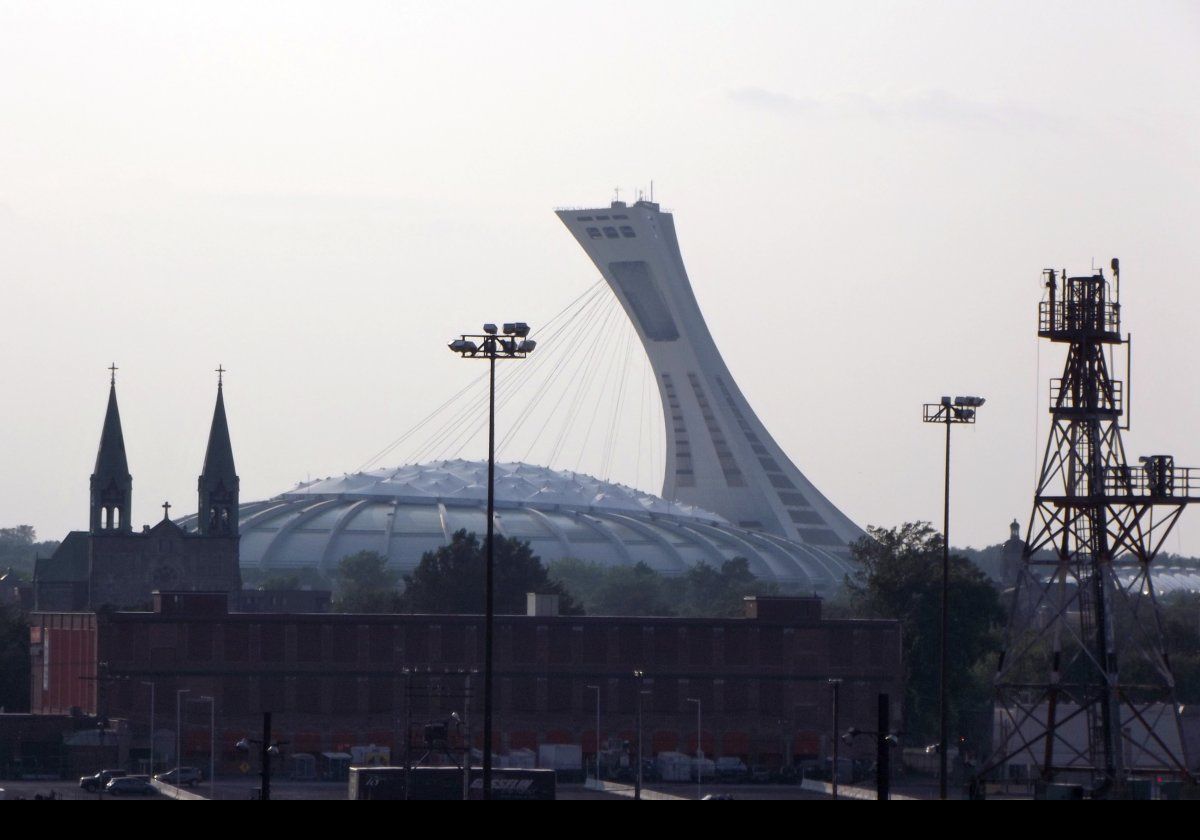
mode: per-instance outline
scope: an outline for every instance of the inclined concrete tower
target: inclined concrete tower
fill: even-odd
[[[792,462],[767,431],[730,375],[701,313],[683,263],[672,217],[652,201],[639,200],[631,205],[617,201],[602,209],[560,210],[556,212],[603,275],[634,324],[653,368],[664,410],[667,447],[662,497],[709,509],[744,528],[766,532],[835,551],[844,551],[848,543],[862,536],[864,532],[824,497]]]

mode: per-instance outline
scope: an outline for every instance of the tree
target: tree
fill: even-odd
[[[608,568],[595,597],[595,605],[592,610],[595,614],[637,616],[675,616],[680,599],[677,582],[668,580],[640,561],[632,566],[616,566]]]
[[[243,570],[243,587],[268,591],[291,590],[318,590],[332,588],[337,581],[324,577],[317,569],[305,567],[282,570]]]
[[[664,576],[644,563],[611,566],[570,558],[554,561],[549,568],[550,576],[561,583],[581,601],[588,614],[650,616],[738,617],[744,613],[743,598],[751,594],[775,594],[779,590],[775,584],[758,580],[750,570],[749,563],[745,558],[735,557],[717,568],[701,562],[679,576]]]
[[[30,672],[29,629],[24,612],[15,604],[0,603],[0,708],[10,712],[28,710],[30,693]]]
[[[718,569],[702,562],[692,567],[685,576],[686,596],[683,614],[701,617],[741,617],[744,613],[744,598],[749,595],[777,594],[779,588],[771,582],[761,581],[751,572],[748,559],[741,557],[736,557],[722,563]]]
[[[1163,637],[1175,685],[1175,699],[1178,703],[1191,705],[1200,702],[1200,593],[1177,591],[1161,596],[1158,603],[1161,615]],[[1129,677],[1131,682],[1151,683],[1155,676],[1149,673],[1151,666],[1143,659],[1131,659],[1130,665],[1123,666],[1123,677]],[[1122,627],[1118,620],[1117,633],[1133,634],[1133,627]]]
[[[387,558],[375,551],[365,550],[345,557],[339,562],[336,577],[336,586],[333,609],[337,611],[344,612],[386,613],[399,611],[399,595],[396,588],[399,577],[398,573],[387,569]]]
[[[667,580],[644,563],[611,566],[572,558],[565,558],[553,562],[549,568],[550,577],[572,593],[588,615],[660,616],[675,615],[681,599],[681,580]]]
[[[401,601],[404,610],[410,612],[479,614],[485,610],[485,551],[475,534],[461,529],[453,535],[449,544],[424,554],[416,569],[404,577],[405,588]],[[496,537],[494,544],[494,607],[497,614],[525,614],[528,592],[559,595],[559,612],[566,615],[582,614],[583,610],[565,587],[552,579],[527,542],[511,538]]]
[[[850,609],[861,617],[896,619],[901,623],[905,700],[905,729],[907,743],[935,742],[938,737],[942,537],[928,522],[914,522],[891,529],[868,527],[869,536],[852,544],[851,551],[861,570],[846,580]],[[949,733],[952,740],[961,734],[976,751],[986,748],[990,735],[990,673],[1000,646],[1000,631],[1006,616],[997,591],[984,574],[962,555],[950,555],[947,679]]]
[[[598,614],[597,606],[597,595],[605,581],[607,569],[604,565],[571,557],[553,560],[547,567],[548,575],[570,592],[575,600],[580,603],[587,614]]]
[[[38,542],[34,527],[27,525],[19,525],[11,528],[0,528],[0,574],[11,568],[19,579],[28,579],[32,577],[35,558],[39,556],[50,556],[59,543],[55,541]]]

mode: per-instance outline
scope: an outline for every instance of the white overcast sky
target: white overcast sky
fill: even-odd
[[[228,406],[244,501],[274,494],[305,478],[351,471],[478,372],[445,351],[445,340],[488,319],[546,320],[596,279],[595,270],[551,212],[555,206],[603,203],[655,183],[656,198],[673,212],[698,299],[740,385],[780,444],[823,492],[861,525],[941,518],[941,434],[920,422],[921,403],[949,392],[987,396],[978,426],[955,433],[953,543],[981,546],[1005,538],[1009,519],[1028,520],[1037,456],[1046,436],[1045,385],[1063,357],[1034,338],[1043,266],[1083,271],[1122,258],[1125,326],[1135,336],[1131,455],[1163,452],[1200,466],[1198,356],[1200,175],[1200,5],[1191,2],[1083,3],[331,2],[22,2],[0,1],[0,385],[7,400],[0,418],[0,525],[33,524],[46,539],[86,525],[87,488],[106,398],[108,364],[114,359],[134,489],[134,523],[158,519],[162,500],[192,511],[219,363],[226,365]],[[1167,549],[1200,555],[1200,511],[1191,511]],[[658,489],[632,466],[635,444],[618,449],[611,476]],[[483,456],[483,438],[463,455]]]

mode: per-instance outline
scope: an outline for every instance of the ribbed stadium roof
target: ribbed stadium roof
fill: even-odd
[[[544,563],[568,557],[610,565],[643,562],[663,574],[678,574],[701,562],[716,566],[733,557],[746,557],[754,574],[765,580],[796,583],[826,594],[839,587],[852,566],[845,557],[821,547],[735,527],[718,515],[585,475],[521,463],[502,463],[496,467],[496,525],[498,534],[529,541]],[[243,569],[280,570],[314,568],[328,573],[343,557],[364,549],[385,553],[393,567],[405,571],[415,567],[423,553],[444,544],[460,528],[482,535],[485,531],[487,462],[453,460],[337,476],[304,483],[274,498],[241,505],[241,561]]]

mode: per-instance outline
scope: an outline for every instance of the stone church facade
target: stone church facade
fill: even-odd
[[[154,591],[238,592],[241,588],[238,543],[238,507],[239,481],[235,468],[223,398],[223,383],[219,381],[215,408],[198,488],[199,512],[196,531],[186,530],[169,519],[169,505],[164,505],[163,520],[134,532],[131,523],[132,478],[128,469],[114,380],[110,381],[108,404],[94,470],[90,478],[89,531],[71,531],[51,557],[37,560],[34,585],[35,610],[90,611],[101,609],[150,608]]]

